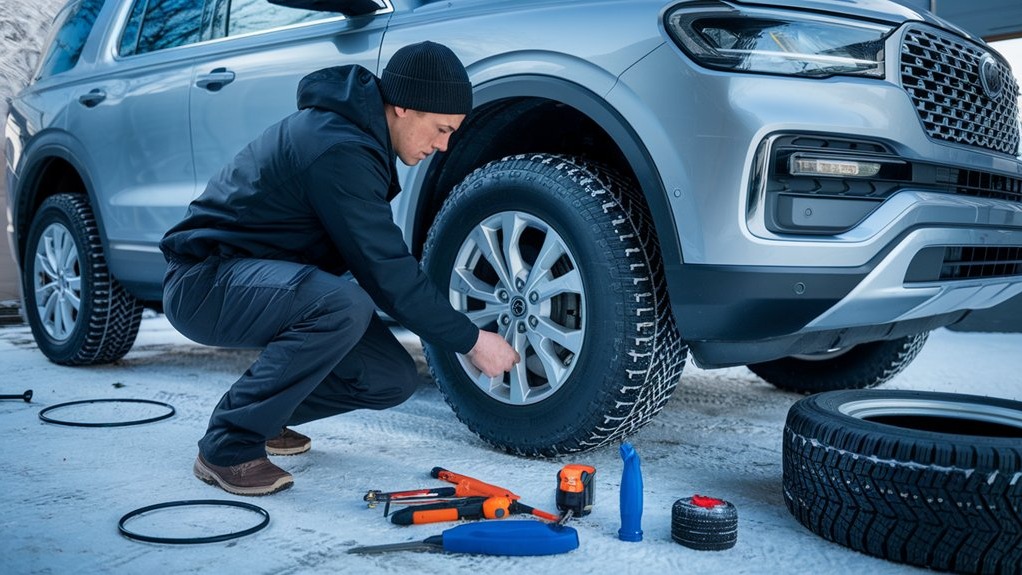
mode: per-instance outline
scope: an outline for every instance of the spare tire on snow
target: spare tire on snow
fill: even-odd
[[[783,488],[787,507],[800,523],[820,536],[856,550],[894,561],[965,573],[1022,573],[1022,402],[960,394],[891,390],[826,391],[796,402],[788,412],[783,441]]]

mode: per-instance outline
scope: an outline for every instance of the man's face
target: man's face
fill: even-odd
[[[412,167],[435,151],[446,151],[451,134],[460,127],[466,115],[442,114],[423,112],[394,106],[388,118],[391,138],[396,153],[403,163]]]

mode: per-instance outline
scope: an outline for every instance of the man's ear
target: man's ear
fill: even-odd
[[[397,117],[403,118],[409,114],[409,109],[397,106],[393,106],[394,112]]]

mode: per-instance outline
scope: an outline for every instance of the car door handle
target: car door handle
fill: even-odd
[[[101,89],[97,88],[87,93],[80,96],[78,101],[85,106],[91,108],[97,105],[107,98],[107,93]]]
[[[234,81],[235,77],[235,73],[223,67],[213,69],[210,73],[198,75],[196,82],[196,86],[212,92],[218,91],[224,86]]]

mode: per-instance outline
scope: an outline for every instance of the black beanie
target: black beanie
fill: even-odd
[[[443,114],[468,114],[472,109],[472,87],[463,64],[449,48],[435,42],[426,41],[401,47],[393,56],[382,73],[380,84],[385,101],[390,104],[419,111]]]

